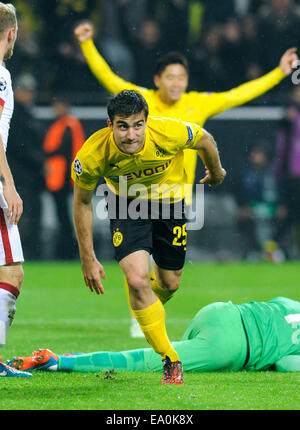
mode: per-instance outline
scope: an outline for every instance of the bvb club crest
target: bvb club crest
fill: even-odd
[[[123,234],[118,230],[114,232],[113,239],[113,243],[114,247],[116,247],[120,246],[123,240]]]

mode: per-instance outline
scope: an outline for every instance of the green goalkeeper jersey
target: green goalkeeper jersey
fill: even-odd
[[[249,347],[249,358],[244,368],[251,370],[263,370],[268,368],[283,356],[300,354],[300,303],[290,299],[282,297],[277,297],[267,302],[252,302],[236,305],[240,311],[248,339]]]

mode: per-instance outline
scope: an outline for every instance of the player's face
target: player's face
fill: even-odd
[[[108,119],[108,125],[113,132],[115,142],[119,149],[123,152],[127,154],[133,154],[140,151],[143,148],[145,140],[146,120],[144,112],[139,113],[126,118],[118,115],[114,117],[113,123]]]
[[[178,101],[186,90],[188,85],[188,74],[185,68],[180,64],[169,64],[160,75],[155,75],[154,80],[155,84],[160,91],[160,94],[163,101],[168,104],[172,104]]]
[[[15,43],[17,36],[17,27],[15,28],[11,28],[8,35],[7,49],[4,55],[4,60],[6,60],[12,57]]]

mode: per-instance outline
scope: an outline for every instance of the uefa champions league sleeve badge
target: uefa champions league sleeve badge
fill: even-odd
[[[78,158],[74,160],[74,164],[73,168],[76,174],[80,176],[83,172],[82,166],[80,161]]]
[[[4,77],[0,77],[0,91],[5,91],[7,87],[7,83]]]

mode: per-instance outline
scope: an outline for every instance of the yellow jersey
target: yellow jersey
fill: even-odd
[[[163,201],[167,199],[172,203],[181,201],[184,197],[186,174],[183,164],[183,151],[192,148],[201,138],[203,134],[202,128],[195,124],[174,119],[168,118],[149,116],[145,132],[145,143],[141,150],[133,154],[128,154],[121,151],[115,143],[112,130],[108,127],[102,129],[94,133],[84,144],[78,152],[72,165],[72,178],[79,187],[88,190],[94,190],[100,178],[104,177],[109,188],[118,195],[130,198],[152,199],[158,201]]]
[[[115,74],[97,50],[92,40],[91,39],[80,44],[82,51],[93,74],[110,93],[117,94],[125,89],[132,90],[137,90],[141,92],[148,103],[150,115],[169,117],[196,123],[202,127],[207,119],[230,108],[244,104],[251,100],[256,98],[271,89],[285,78],[285,74],[278,67],[262,77],[252,80],[226,92],[215,93],[191,91],[183,94],[180,100],[172,105],[165,104],[161,99],[159,90],[147,89],[128,82]]]
[[[89,40],[80,44],[83,53],[92,72],[101,83],[106,90],[113,94],[117,94],[125,89],[140,91],[148,103],[150,115],[160,116],[174,118],[199,124],[202,127],[207,119],[230,108],[244,104],[268,91],[279,83],[285,78],[285,75],[278,66],[266,75],[243,84],[226,92],[214,93],[193,91],[184,93],[181,97],[179,101],[171,105],[164,103],[161,99],[159,90],[154,90],[140,87],[121,78],[112,71],[107,63],[97,50],[91,38]],[[194,184],[197,156],[196,151],[184,151],[184,164],[186,171],[186,184]],[[186,203],[191,204],[191,194],[186,196]]]

